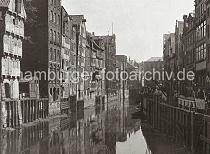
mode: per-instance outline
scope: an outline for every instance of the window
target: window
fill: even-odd
[[[196,51],[196,61],[198,62],[206,59],[206,44],[203,44],[197,48]]]
[[[50,11],[50,21],[53,21],[53,11]]]
[[[62,59],[62,65],[61,63],[62,67],[61,65],[62,69],[64,69],[64,59]]]
[[[10,86],[9,83],[5,83],[4,85],[5,89],[5,97],[7,98],[11,98]]]
[[[20,13],[21,13],[21,4],[22,0],[15,0],[15,12]]]
[[[2,10],[1,12],[0,10],[0,20],[3,20]]]
[[[57,42],[60,43],[60,33],[58,31],[57,36]]]
[[[206,21],[205,21],[199,25],[196,29],[196,34],[197,40],[199,40],[205,37],[206,35]]]
[[[53,35],[53,31],[54,30],[50,29],[50,41],[53,41],[54,36]]]
[[[57,24],[60,24],[60,15],[58,15]]]
[[[53,88],[53,101],[56,101],[56,88]]]
[[[56,56],[56,49],[54,49],[54,57],[53,59],[55,62],[57,57]]]
[[[56,31],[54,31],[53,42],[56,42]]]
[[[54,15],[54,21],[52,21],[56,23],[57,17],[56,13],[55,12]]]
[[[206,44],[204,44],[203,47],[203,53],[204,57],[202,58],[206,59]]]
[[[52,48],[50,48],[50,52],[49,56],[51,61],[53,61],[53,52]]]
[[[207,36],[206,35],[206,21],[204,21],[203,26],[203,37]]]
[[[53,11],[51,11],[52,15],[51,13],[52,18],[52,22],[54,22],[54,15]]]
[[[57,62],[60,62],[60,51],[58,49],[57,54]]]

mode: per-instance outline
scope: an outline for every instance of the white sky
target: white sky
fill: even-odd
[[[151,57],[158,56],[162,56],[162,47],[163,33],[174,32],[176,19],[181,21],[184,14],[188,14],[194,10],[194,0],[62,0],[65,7],[69,14],[84,14],[87,21],[86,25],[89,32],[95,32],[96,35],[104,35],[111,34],[112,28],[112,23],[114,23],[114,32],[117,38],[117,54],[124,54],[138,61],[146,60]]]

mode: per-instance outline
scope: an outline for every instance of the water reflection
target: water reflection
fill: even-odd
[[[114,103],[110,103],[108,107],[104,104],[101,106],[96,106],[95,108],[91,108],[83,110],[78,109],[72,112],[71,118],[66,118],[56,119],[49,121],[41,122],[33,126],[27,127],[23,129],[1,135],[0,150],[0,154],[123,154],[134,153],[143,154],[150,153],[141,130],[141,124],[140,120],[135,120],[131,118],[131,113],[133,112],[134,108],[127,103],[129,102],[120,103],[119,101]]]

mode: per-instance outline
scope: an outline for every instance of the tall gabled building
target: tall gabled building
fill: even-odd
[[[10,99],[19,99],[19,81],[21,73],[20,65],[22,58],[22,44],[24,37],[24,21],[26,17],[25,9],[24,7],[23,0],[1,0],[0,3],[0,54],[1,72],[0,70],[1,82],[1,97],[3,100]]]
[[[103,40],[104,47],[105,51],[105,72],[109,79],[106,77],[105,84],[106,93],[109,95],[116,95],[118,91],[117,84],[117,80],[115,78],[112,80],[108,80],[111,79],[112,77],[111,73],[107,73],[110,72],[116,73],[116,37],[114,33],[113,35],[101,36],[96,36],[100,39]]]
[[[86,96],[86,100],[88,100],[88,103],[92,101],[92,102],[98,100],[105,95],[105,81],[104,77],[105,67],[105,57],[104,48],[105,50],[103,39],[102,39],[94,34],[95,33],[87,33],[87,44],[86,55],[86,59],[85,72],[86,70],[89,74],[88,80],[85,81]]]
[[[85,89],[84,87],[85,85],[83,73],[85,69],[85,53],[87,41],[86,34],[86,27],[85,22],[86,24],[86,18],[85,20],[84,15],[70,15],[71,18],[73,23],[73,27],[76,31],[76,72],[78,72],[78,77],[77,75],[78,81],[77,87],[76,89],[77,99],[79,100],[83,100],[84,98],[85,93]]]
[[[207,65],[208,58],[207,55],[207,42],[206,44],[207,37],[206,33],[207,31],[206,27],[207,21],[206,1],[207,0],[195,0],[195,24],[196,38],[195,61],[195,68],[196,80],[195,82],[197,86],[197,88],[202,89],[206,87]]]
[[[64,7],[62,5],[61,14],[61,22],[62,20],[61,27],[62,34],[61,55],[61,79],[62,77],[61,86],[61,94],[63,99],[68,99],[70,95],[70,79],[69,72],[71,69],[70,59],[71,53],[71,32],[72,28],[71,19],[68,14]]]
[[[184,68],[187,72],[191,71],[195,71],[195,61],[196,43],[196,37],[195,20],[193,14],[189,14],[189,16],[185,15],[183,17],[184,22],[183,29],[183,33],[181,41],[182,41],[182,51],[179,55],[180,58],[182,57],[182,59],[180,59],[180,61],[182,65],[179,66],[182,66],[180,69],[181,72]],[[187,81],[179,81],[180,85],[179,83],[180,94],[183,95],[190,97],[194,97],[192,93],[192,90],[190,90],[193,85],[193,82],[189,81],[185,80]]]

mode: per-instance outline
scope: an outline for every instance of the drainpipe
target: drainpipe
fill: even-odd
[[[125,80],[123,78],[123,102],[125,99]],[[125,60],[123,60],[123,71],[125,71]]]
[[[2,80],[0,77],[0,102],[1,100],[0,105],[0,132],[2,129],[1,130],[2,127],[2,101],[3,103],[2,99],[3,101],[2,96]],[[1,131],[0,133],[2,133]]]

